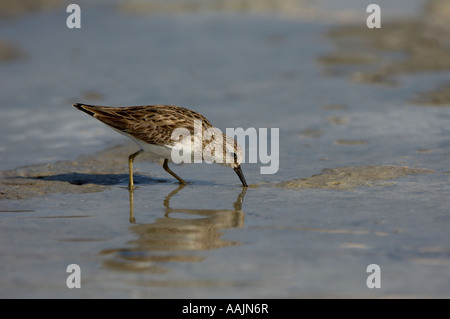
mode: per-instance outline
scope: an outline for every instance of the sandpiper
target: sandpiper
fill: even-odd
[[[216,155],[214,162],[224,166],[233,168],[242,183],[243,187],[248,187],[240,165],[243,159],[243,153],[240,145],[233,139],[214,127],[203,115],[189,109],[172,105],[153,105],[122,107],[112,107],[88,105],[78,103],[73,106],[97,119],[136,142],[140,149],[128,157],[129,178],[129,190],[134,189],[133,176],[133,161],[140,154],[144,152],[151,153],[164,160],[162,167],[182,184],[187,183],[171,170],[168,165],[172,160],[174,148],[179,147],[179,143],[172,133],[178,128],[187,130],[191,135],[191,139],[184,139],[184,144],[193,145],[190,157],[194,159],[194,153],[203,153],[207,147],[211,153]],[[202,130],[213,130],[213,137],[209,140],[204,140],[202,133],[194,129],[194,123],[201,123]]]

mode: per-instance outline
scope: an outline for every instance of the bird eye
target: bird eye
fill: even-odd
[[[237,154],[233,152],[229,154],[235,159],[233,160],[237,161]]]

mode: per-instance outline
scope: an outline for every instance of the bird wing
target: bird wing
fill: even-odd
[[[202,115],[194,111],[181,107],[170,105],[153,105],[122,107],[113,107],[99,106],[80,104],[76,104],[73,106],[90,115],[113,128],[129,135],[136,139],[143,141],[150,144],[163,145],[173,145],[176,143],[171,138],[173,130],[177,128],[187,128],[192,136],[194,133],[194,121],[197,120],[201,121],[203,129],[207,129],[208,127],[212,127],[211,123]]]

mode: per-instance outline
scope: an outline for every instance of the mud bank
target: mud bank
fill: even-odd
[[[371,186],[390,186],[395,184],[395,182],[384,182],[386,181],[402,177],[413,174],[422,174],[433,173],[433,170],[418,168],[411,168],[403,166],[363,166],[361,167],[350,167],[332,168],[324,169],[321,174],[315,175],[308,178],[296,179],[275,184],[271,186],[298,190],[312,188],[343,190],[353,190],[358,187]]]
[[[103,191],[112,185],[123,184],[126,186],[128,182],[128,174],[127,161],[128,155],[137,150],[134,145],[122,145],[112,147],[93,155],[83,156],[74,161],[59,161],[52,164],[48,164],[36,165],[10,170],[0,172],[0,199],[23,199],[58,193],[87,193]],[[138,183],[147,183],[160,182],[147,175],[142,175],[135,170],[135,181]],[[138,160],[152,160],[144,156]]]
[[[59,161],[53,164],[36,165],[0,172],[0,199],[23,199],[52,194],[63,193],[87,193],[105,191],[109,186],[122,184],[126,187],[128,180],[127,158],[136,148],[132,145],[119,145],[89,156],[83,156],[74,161]],[[309,188],[347,190],[353,190],[358,187],[369,186],[390,186],[396,182],[383,182],[413,174],[422,174],[433,173],[433,170],[421,168],[411,168],[403,166],[387,166],[363,166],[332,168],[323,169],[323,173],[306,178],[295,179],[273,184],[252,185],[250,187],[269,186],[300,190]],[[141,174],[135,170],[135,180],[137,184],[142,183],[148,184],[165,182],[165,181],[153,178],[147,173]],[[145,155],[139,160],[155,161]]]

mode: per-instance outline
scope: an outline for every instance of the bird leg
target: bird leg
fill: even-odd
[[[180,184],[185,185],[187,184],[184,180],[174,173],[168,166],[168,159],[165,159],[163,165],[164,170],[165,170],[179,181]]]
[[[132,190],[134,189],[133,176],[133,162],[136,157],[144,151],[142,149],[130,155],[128,159],[129,175],[129,189]]]

